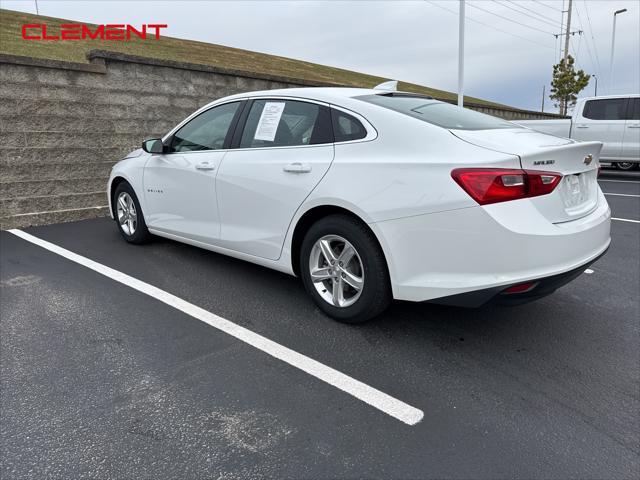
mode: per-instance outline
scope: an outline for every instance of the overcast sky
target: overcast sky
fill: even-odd
[[[38,0],[40,14],[100,24],[109,23],[167,23],[166,35],[214,43],[285,56],[411,82],[451,91],[457,90],[458,0],[430,1],[255,1],[68,1]],[[564,0],[467,0],[465,94],[524,108],[540,110],[542,86],[550,81],[552,65],[558,61],[560,44],[552,34],[559,33]],[[578,67],[598,76],[598,93],[640,93],[640,0],[574,0],[571,30],[584,30],[583,35],[572,36],[571,51],[577,58]],[[613,82],[608,82],[613,12],[626,7],[628,12],[618,15]],[[35,13],[35,0],[1,0],[2,8]],[[594,95],[593,81],[581,95]],[[547,97],[546,110],[553,109]]]

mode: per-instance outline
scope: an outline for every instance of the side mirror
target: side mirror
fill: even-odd
[[[155,154],[159,154],[164,153],[164,147],[161,139],[148,139],[143,141],[142,148],[145,152]]]

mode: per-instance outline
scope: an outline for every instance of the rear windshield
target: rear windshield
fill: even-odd
[[[505,129],[522,128],[517,125],[499,118],[445,103],[429,98],[411,95],[368,95],[356,97],[357,99],[384,107],[410,116],[447,129],[472,130],[499,129]]]

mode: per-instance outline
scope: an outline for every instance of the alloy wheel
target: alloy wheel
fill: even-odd
[[[364,284],[364,271],[362,261],[354,246],[343,237],[336,235],[325,235],[316,241],[311,251],[309,261],[309,270],[312,282],[319,295],[328,303],[334,306],[343,308],[353,305],[361,295]]]
[[[137,226],[137,214],[135,204],[131,196],[126,192],[121,192],[117,200],[117,216],[119,224],[124,233],[129,236],[133,235],[135,233]]]

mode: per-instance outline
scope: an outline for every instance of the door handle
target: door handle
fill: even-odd
[[[585,129],[590,127],[586,125],[577,125],[576,128]]]
[[[284,166],[283,169],[285,172],[296,173],[307,173],[311,172],[312,169],[310,165],[305,163],[298,162],[294,162]]]
[[[628,128],[640,128],[640,124],[635,124],[633,125],[628,125]]]
[[[205,170],[203,171],[213,170],[215,169],[215,165],[208,162],[203,162],[196,164],[195,168],[198,170]]]

